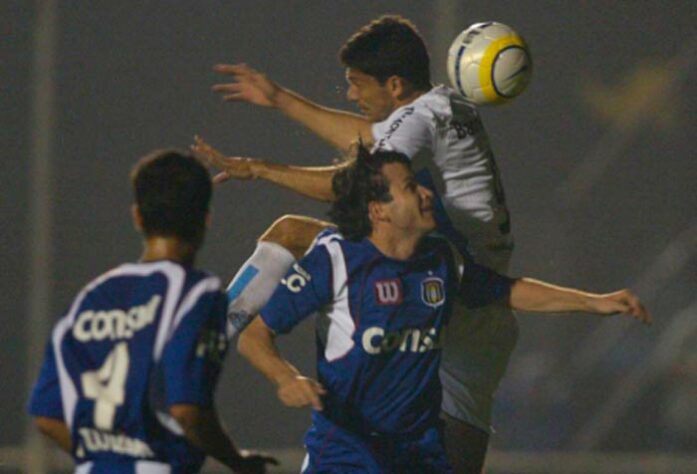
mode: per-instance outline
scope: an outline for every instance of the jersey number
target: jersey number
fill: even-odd
[[[94,411],[94,423],[96,428],[104,430],[112,430],[116,408],[125,402],[125,387],[129,365],[129,356],[127,343],[123,342],[115,346],[99,369],[83,373],[81,379],[83,393],[86,398],[95,400]]]

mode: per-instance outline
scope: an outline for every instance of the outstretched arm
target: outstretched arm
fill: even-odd
[[[335,109],[324,107],[311,101],[288,89],[282,87],[269,79],[263,74],[244,64],[219,64],[214,67],[214,71],[229,77],[233,82],[217,84],[212,87],[214,91],[220,93],[224,101],[237,101],[246,102],[260,106],[276,108],[292,119],[300,123],[324,140],[341,150],[348,151],[352,143],[359,138],[367,145],[373,141],[371,123],[363,116]]]
[[[509,303],[512,308],[524,311],[541,312],[573,312],[580,311],[603,315],[626,314],[643,323],[649,324],[653,321],[650,313],[645,309],[637,297],[629,290],[625,289],[606,294],[597,294],[585,292],[575,289],[557,286],[544,282],[528,278],[522,278],[514,282],[511,288]]]
[[[332,178],[336,172],[346,166],[350,165],[350,161],[335,165],[320,167],[305,167],[270,163],[260,159],[226,156],[211,146],[196,135],[194,144],[191,148],[195,155],[209,164],[221,170],[214,178],[214,183],[220,183],[232,178],[245,180],[250,179],[263,179],[301,194],[307,197],[321,201],[330,202],[335,198],[332,189]]]
[[[302,376],[294,366],[280,355],[274,341],[274,334],[258,315],[241,334],[238,341],[238,350],[253,366],[267,377],[277,388],[277,396],[286,406],[295,407],[301,407],[310,405],[317,410],[321,410],[323,406],[319,397],[327,391],[315,380]]]

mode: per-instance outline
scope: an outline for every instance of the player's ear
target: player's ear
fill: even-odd
[[[404,82],[402,78],[398,76],[394,75],[386,79],[385,85],[391,96],[395,99],[399,99],[404,93]]]
[[[143,232],[143,219],[137,204],[135,204],[135,203],[131,205],[131,213],[134,226],[139,232]]]
[[[372,201],[368,203],[368,214],[370,221],[374,223],[381,221],[387,221],[387,215],[386,215],[383,203],[376,201]]]
[[[410,83],[403,78],[397,75],[393,75],[388,78],[386,82],[387,89],[392,97],[396,100],[400,101],[404,100],[413,93],[413,88]]]

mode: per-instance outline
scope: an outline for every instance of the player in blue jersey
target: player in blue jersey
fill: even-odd
[[[43,366],[31,396],[29,410],[39,429],[73,457],[79,473],[197,473],[208,454],[238,473],[263,473],[267,463],[276,461],[270,457],[237,449],[221,425],[214,405],[213,396],[228,343],[226,308],[227,299],[217,277],[193,268],[195,256],[202,243],[209,215],[211,180],[206,168],[194,158],[171,150],[152,152],[138,163],[132,174],[135,202],[132,208],[134,223],[144,237],[144,250],[140,262],[123,264],[101,275],[84,287],[51,333]]]
[[[521,310],[546,312],[585,311],[601,314],[628,313],[646,323],[651,319],[636,297],[626,290],[604,295],[592,294],[528,279],[510,279],[471,261],[465,262],[462,280],[458,281],[452,253],[445,240],[425,235],[435,228],[432,191],[418,184],[406,156],[396,152],[359,150],[357,161],[334,177],[334,192],[337,198],[329,212],[341,235],[329,231],[320,235],[313,249],[288,272],[261,313],[240,335],[239,350],[251,363],[276,385],[279,399],[289,407],[313,406],[312,425],[305,438],[307,453],[303,473],[443,473],[452,472],[444,450],[440,422],[441,386],[438,374],[443,336],[453,303],[461,298],[470,308],[499,303]],[[287,333],[304,318],[319,311],[316,322],[317,344],[317,381],[304,376],[278,352],[274,342],[275,335]]]

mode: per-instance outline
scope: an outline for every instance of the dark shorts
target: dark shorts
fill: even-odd
[[[445,445],[449,461],[452,466],[454,474],[480,474],[482,471],[488,446],[489,438],[489,434],[480,429],[446,414],[442,412],[441,417],[445,422],[444,431]]]
[[[360,435],[342,428],[316,413],[313,416],[313,425],[305,437],[307,453],[302,472],[307,474],[332,473],[402,474],[452,474],[444,449],[441,426],[435,426],[426,430],[417,437],[408,439],[380,436]]]

